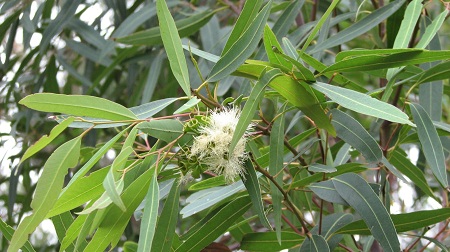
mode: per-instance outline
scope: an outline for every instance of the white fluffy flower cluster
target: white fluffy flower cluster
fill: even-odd
[[[200,164],[206,165],[208,170],[220,175],[223,174],[227,182],[232,182],[237,175],[244,174],[245,170],[243,163],[248,157],[248,155],[245,151],[245,147],[247,140],[245,136],[241,138],[234,149],[233,153],[229,153],[229,147],[235,130],[240,116],[240,111],[234,107],[220,111],[216,111],[212,112],[209,118],[209,124],[200,128],[200,135],[196,137],[190,151],[190,157],[196,157]],[[252,125],[247,128],[247,131],[251,131]]]

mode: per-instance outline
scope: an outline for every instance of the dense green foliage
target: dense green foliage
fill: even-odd
[[[0,32],[2,125],[10,124],[11,132],[2,132],[2,141],[15,141],[17,153],[2,161],[1,178],[1,249],[11,251],[102,251],[119,248],[128,251],[233,251],[240,249],[247,251],[399,251],[448,250],[450,231],[449,181],[450,131],[450,63],[448,15],[450,4],[440,1],[308,1],[254,0],[250,1],[176,0],[35,1],[3,0],[0,4]],[[40,237],[42,227],[49,224],[55,227],[58,241]]]

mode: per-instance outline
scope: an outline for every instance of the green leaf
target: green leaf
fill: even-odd
[[[323,83],[317,82],[311,86],[314,88],[328,96],[331,99],[343,107],[354,111],[360,113],[376,117],[393,122],[396,122],[413,126],[416,126],[408,120],[408,116],[403,112],[399,109],[387,103],[382,102],[369,96],[368,95],[351,90]]]
[[[156,169],[154,169],[154,174],[151,179],[150,186],[147,193],[145,202],[144,213],[142,217],[141,222],[138,247],[137,251],[141,252],[146,251],[157,251],[155,250],[151,250],[152,248],[153,239],[156,233],[156,224],[158,215],[159,199],[159,191],[157,179]],[[163,240],[155,240],[159,243],[164,243]]]
[[[147,122],[140,123],[138,127],[141,131],[151,136],[162,140],[166,142],[170,142],[174,140],[184,133],[183,128],[183,124],[179,120],[171,119],[163,119],[159,120],[151,120]]]
[[[123,246],[123,248],[124,252],[137,252],[138,250],[138,243],[133,242],[129,241],[126,241]]]
[[[338,176],[332,179],[334,185],[337,191],[345,201],[349,203],[361,216],[366,224],[371,227],[371,233],[385,251],[389,251],[396,252],[400,251],[400,246],[395,228],[389,214],[376,194],[364,179],[353,173],[349,173]]]
[[[207,81],[212,82],[218,81],[229,75],[233,72],[248,59],[257,47],[264,30],[265,24],[269,15],[272,2],[273,1],[269,1],[266,5],[250,24],[250,25],[240,37],[236,41],[230,49],[223,54],[218,62],[214,65],[209,74]]]
[[[394,42],[393,49],[401,48],[407,48],[416,25],[422,9],[423,5],[421,0],[415,0],[410,2],[407,7],[398,33]]]
[[[333,109],[331,112],[332,116],[332,123],[337,132],[337,136],[355,148],[365,157],[368,162],[375,163],[380,161],[383,155],[382,151],[380,147],[376,141],[364,128],[359,122],[352,117],[345,113],[337,109]]]
[[[36,143],[28,148],[23,155],[19,163],[23,163],[24,161],[32,156],[47,146],[52,141],[74,121],[74,117],[69,117],[54,127],[50,133],[49,136],[45,135],[40,138]]]
[[[312,172],[317,172],[330,173],[335,172],[337,171],[335,167],[327,165],[320,164],[316,163],[315,163],[308,166],[308,170]]]
[[[445,157],[444,154],[442,144],[435,128],[429,116],[423,108],[423,107],[418,104],[411,103],[410,106],[412,115],[417,126],[417,131],[422,148],[426,159],[432,171],[436,178],[443,187],[448,187],[448,183],[446,171]]]
[[[294,232],[286,231],[281,231],[281,246],[279,243],[277,237],[276,232],[271,232],[249,233],[245,234],[242,240],[240,249],[248,251],[259,251],[263,252],[265,251],[270,252],[299,247],[301,243],[305,240],[305,237],[298,234]]]
[[[252,202],[253,208],[256,212],[262,224],[268,229],[273,230],[266,216],[264,211],[263,200],[261,196],[261,190],[257,175],[251,161],[247,160],[245,164],[246,168],[245,177],[243,178],[244,184],[247,189],[249,195]]]
[[[229,149],[229,153],[233,153],[235,147],[244,134],[253,117],[256,110],[258,106],[264,95],[265,89],[268,84],[276,77],[282,74],[279,69],[272,69],[267,72],[263,73],[262,77],[256,84],[253,88],[249,97],[245,104],[233,135],[233,137],[230,143]]]
[[[255,19],[257,15],[259,10],[263,3],[263,0],[255,0],[253,1],[246,1],[239,17],[235,24],[231,33],[223,49],[222,56],[224,56],[229,50],[243,35]]]
[[[330,180],[325,180],[327,181],[323,181],[315,183],[314,183],[308,186],[317,196],[324,200],[332,203],[339,204],[347,206],[349,205],[340,195],[336,190],[332,181]]]
[[[437,223],[447,220],[450,216],[450,208],[441,208],[443,209],[427,210],[417,211],[409,213],[397,214],[390,215],[397,231],[398,232],[405,232],[419,229],[423,229],[423,227],[431,226]],[[343,234],[351,234],[370,235],[370,230],[364,222],[363,220],[358,220],[347,225],[338,230],[336,233]]]
[[[284,144],[285,113],[284,112],[287,104],[286,103],[278,110],[280,114],[273,123],[270,136],[269,164],[269,168],[268,170],[270,175],[273,176],[278,185],[283,186],[283,178]],[[270,189],[272,198],[272,202],[274,213],[275,230],[276,230],[278,242],[281,246],[282,206],[283,195],[272,181],[270,184]]]
[[[31,207],[33,211],[32,215],[26,217],[19,225],[11,240],[11,244],[7,251],[18,251],[25,243],[28,238],[28,235],[32,233],[39,224],[44,220],[46,215],[50,211],[57,200],[57,197],[63,186],[64,181],[64,177],[67,173],[68,169],[77,165],[80,151],[81,137],[77,137],[65,143],[56,149],[48,159],[44,165],[43,171],[35,189],[34,197],[31,203]]]
[[[121,151],[114,160],[111,166],[110,170],[106,176],[105,180],[103,181],[103,185],[106,194],[121,210],[126,211],[126,207],[121,199],[120,194],[122,192],[124,184],[123,177],[119,178],[125,166],[126,162],[129,157],[132,152],[133,154],[133,148],[129,145],[124,145]],[[137,126],[133,130],[137,130]]]
[[[430,51],[418,49],[383,49],[379,50],[371,50],[371,55],[365,54],[365,55],[352,58],[344,59],[340,61],[336,61],[336,63],[323,70],[321,73],[336,72],[352,72],[369,71],[411,65],[442,60],[446,60],[450,59],[450,51],[441,50],[443,51]],[[362,50],[357,53],[363,53],[368,50]],[[338,54],[339,58],[343,58]]]
[[[310,239],[306,240],[305,241],[302,245],[300,252],[304,252],[308,251],[313,252],[325,252],[330,251],[330,249],[324,237],[320,235],[314,235],[316,234],[312,235]]]
[[[85,250],[86,251],[104,251],[109,244],[114,248],[122,235],[124,230],[136,208],[137,208],[144,198],[148,191],[148,188],[150,184],[151,178],[154,172],[153,167],[147,170],[127,187],[122,194],[122,200],[125,206],[127,206],[125,213],[117,205],[110,205],[108,209],[108,218],[103,219],[94,235]]]
[[[187,111],[202,101],[196,97],[192,97],[189,101],[184,104],[179,108],[175,111],[174,110],[173,114],[177,114],[182,113]]]
[[[317,23],[314,27],[303,46],[299,54],[302,55],[316,36],[319,31],[323,26],[327,19],[328,19],[332,12],[339,3],[337,0],[336,2],[332,2],[328,7],[324,14],[321,17]]]
[[[340,45],[353,39],[365,33],[385,20],[399,9],[403,4],[406,0],[397,0],[386,5],[374,11],[370,14],[358,22],[352,25],[346,29],[334,35],[321,43],[316,45],[312,49],[309,53],[313,53],[321,51],[335,46]]]
[[[170,13],[166,1],[162,0],[156,0],[157,10],[157,14],[161,31],[161,36],[169,61],[171,69],[173,73],[179,84],[187,96],[191,95],[189,76],[186,60],[184,55],[181,41],[180,36],[178,33],[176,25],[173,18]]]
[[[176,29],[178,32],[180,37],[186,37],[191,35],[198,31],[202,27],[211,19],[213,15],[217,13],[219,10],[208,10],[200,13],[194,14],[186,18],[179,20],[175,21]],[[159,27],[155,27],[149,29],[132,34],[124,37],[116,38],[115,41],[121,43],[132,45],[144,45],[149,46],[162,44],[161,32]]]
[[[405,153],[401,151],[397,148],[390,154],[389,158],[389,162],[396,167],[399,171],[410,179],[413,183],[415,185],[421,189],[425,194],[433,198],[439,202],[438,196],[436,197],[428,184],[424,175],[423,171],[416,166],[407,158]]]
[[[264,30],[263,38],[264,40],[264,45],[267,56],[270,62],[284,67],[290,70],[292,69],[293,64],[286,60],[282,57],[283,51],[275,35],[269,26],[266,23]],[[280,53],[275,53],[275,50],[279,52]]]
[[[64,194],[72,185],[74,183],[79,179],[80,179],[96,164],[117,141],[121,138],[124,133],[128,131],[128,128],[127,128],[120,132],[106,143],[91,157],[91,159],[78,170],[61,193],[60,197],[62,197]]]
[[[91,173],[90,176],[82,177],[74,182],[71,187],[67,188],[60,196],[56,202],[53,207],[48,213],[46,217],[49,218],[54,216],[71,210],[91,200],[100,196],[104,191],[103,184],[102,184],[109,170],[107,167]]]
[[[19,103],[32,109],[45,112],[54,112],[68,114],[76,116],[85,116],[119,121],[122,120],[133,120],[137,119],[136,115],[128,109],[119,104],[102,98],[83,95],[69,95],[45,93],[36,93],[28,96],[22,99]]]
[[[244,196],[236,199],[227,204],[219,210],[205,217],[198,225],[194,226],[196,230],[190,230],[182,237],[186,237],[181,244],[175,251],[189,252],[194,251],[199,251],[215,240],[222,234],[240,217],[250,208],[251,202],[249,196]]]
[[[59,241],[62,241],[66,235],[68,228],[74,221],[72,214],[68,211],[53,217],[51,219],[55,228],[56,233]],[[64,250],[66,251],[74,251],[74,249],[75,243],[71,243],[69,247]],[[87,243],[82,243],[80,249],[83,250]]]
[[[159,218],[156,227],[154,241],[158,241],[152,244],[151,250],[146,251],[156,251],[154,252],[163,251],[170,251],[176,233],[175,231],[177,226],[179,211],[179,200],[180,196],[181,186],[176,179],[172,184],[170,191]]]
[[[220,176],[212,177],[198,182],[190,186],[188,190],[191,191],[195,191],[202,190],[219,186],[227,185],[225,179],[223,175]]]
[[[445,61],[430,68],[422,72],[419,76],[416,82],[417,83],[423,83],[441,80],[444,80],[450,78],[450,61]]]
[[[10,226],[6,224],[3,220],[4,219],[0,219],[0,230],[2,234],[3,237],[10,241],[13,235],[14,231],[14,229]],[[24,252],[35,252],[35,251],[30,242],[28,240],[24,243],[23,247],[19,248]]]
[[[140,119],[146,119],[151,117],[161,111],[168,106],[179,99],[180,98],[167,98],[155,101],[154,101],[147,103],[134,107],[128,108]]]
[[[435,36],[441,27],[450,10],[446,8],[442,13],[440,13],[426,29],[424,33],[419,41],[415,47],[416,48],[420,48],[424,49],[430,42]]]

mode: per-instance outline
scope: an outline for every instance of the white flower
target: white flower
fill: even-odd
[[[220,111],[216,111],[212,112],[209,118],[209,124],[200,128],[200,135],[196,137],[192,146],[191,149],[190,157],[196,157],[200,164],[206,165],[208,170],[220,175],[223,174],[227,182],[232,182],[236,176],[240,174],[243,175],[245,171],[243,164],[248,157],[248,155],[245,151],[245,146],[248,139],[244,136],[240,139],[232,153],[229,153],[229,147],[240,116],[240,111],[234,107]],[[252,125],[248,125],[247,132],[251,130]]]

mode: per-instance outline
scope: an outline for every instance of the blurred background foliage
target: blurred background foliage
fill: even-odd
[[[185,96],[172,73],[157,30],[158,23],[155,4],[150,0],[105,0],[101,1],[79,0],[1,0],[0,5],[0,124],[1,128],[0,213],[3,220],[13,227],[30,211],[30,203],[37,179],[43,164],[55,147],[81,133],[79,129],[67,130],[43,151],[19,166],[19,159],[26,149],[44,134],[48,134],[56,123],[48,118],[47,114],[30,110],[18,105],[18,101],[27,95],[40,92],[92,95],[105,98],[129,107],[169,97]],[[168,0],[167,3],[175,20],[186,28],[180,34],[184,44],[216,55],[220,54],[244,4],[244,0],[194,0],[188,1]],[[316,1],[296,3],[292,1],[274,1],[269,21],[278,39],[286,37],[299,49],[332,1]],[[337,51],[358,48],[372,49],[392,47],[403,13],[399,11],[386,21],[349,42],[325,51],[316,52],[313,57],[328,65],[332,63]],[[330,34],[320,35],[330,37],[388,3],[384,0],[358,1],[341,1],[330,22]],[[249,94],[251,87],[247,79],[231,76],[221,81],[216,93],[221,97],[237,97]],[[88,160],[92,154],[96,144],[105,142],[118,132],[114,129],[92,130],[83,140],[82,160]],[[363,73],[350,73],[345,76],[367,90],[373,90],[385,85],[382,79]],[[442,1],[425,1],[425,8],[420,22],[417,26],[417,34],[423,31],[422,26],[441,13],[443,8]],[[36,233],[32,241],[38,251],[52,251],[57,245],[57,240],[44,230]],[[421,190],[414,190],[413,204],[406,206],[399,193],[401,188],[397,187],[396,201],[400,212],[406,208],[421,209],[430,208],[429,202],[423,200]],[[450,49],[450,27],[446,21],[431,46],[444,49]],[[448,123],[450,89],[446,79],[442,99],[443,121]],[[190,78],[193,89],[203,82],[192,62],[188,60]],[[139,232],[135,223],[131,222],[124,234],[128,240],[135,240]],[[204,75],[209,72],[213,64],[195,56],[200,72]],[[160,112],[161,116],[169,114],[182,105],[183,101],[177,101]],[[274,116],[273,105],[262,104],[268,119]],[[296,134],[306,128],[300,123],[288,124]],[[354,114],[368,129],[372,119]],[[264,59],[264,50],[257,50],[253,59]],[[443,142],[447,155],[450,148],[450,141],[446,137]],[[295,113],[287,113],[287,120],[297,122]],[[306,195],[299,195],[299,200],[313,204]],[[193,217],[182,225],[190,226],[197,220]],[[105,156],[101,166],[107,165],[112,159]],[[4,247],[7,242],[4,238],[0,247]],[[289,23],[278,22],[285,18]],[[419,164],[424,157],[419,154]],[[335,151],[342,145],[335,145]],[[115,157],[113,152],[108,156]]]

